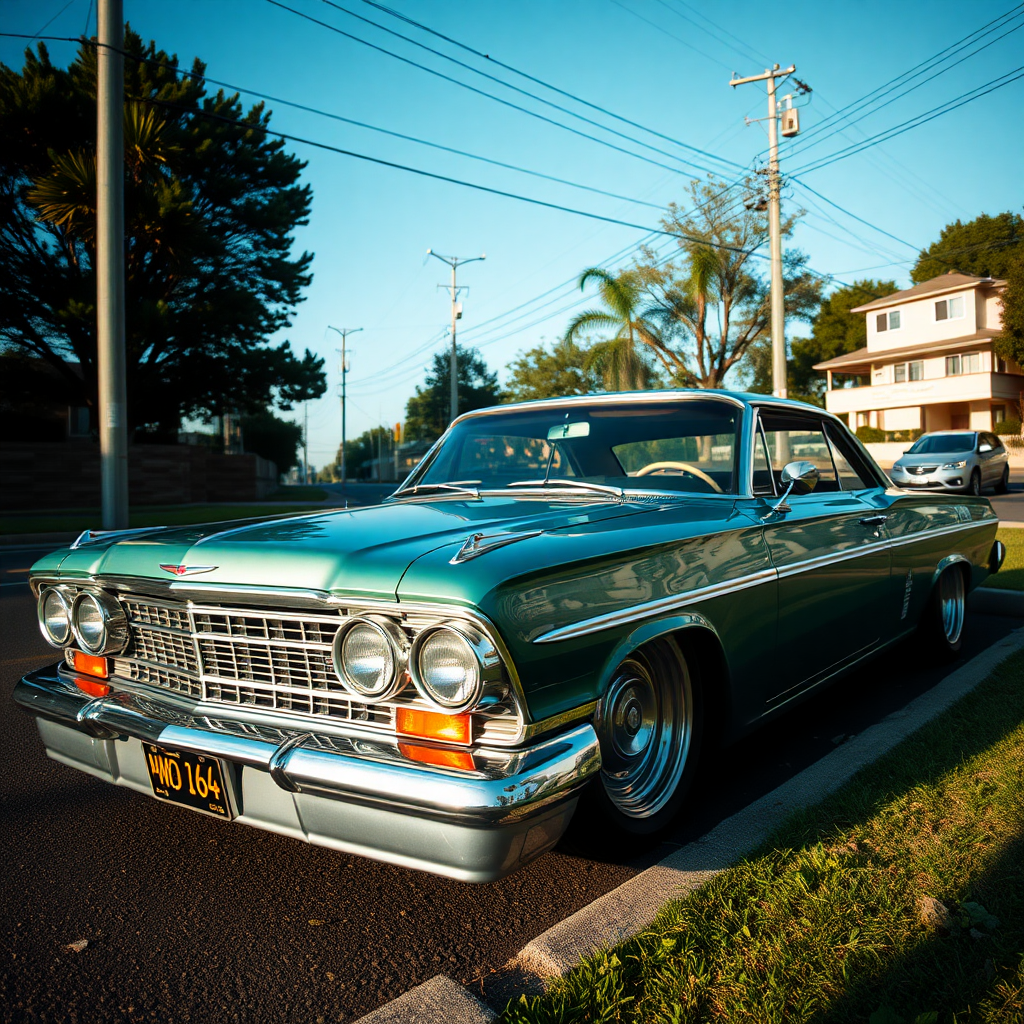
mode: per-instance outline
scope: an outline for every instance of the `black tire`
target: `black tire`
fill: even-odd
[[[967,493],[976,496],[980,496],[982,492],[981,479],[980,471],[977,468],[972,471],[967,489]]]
[[[1004,469],[999,481],[995,487],[995,492],[998,494],[1007,494],[1009,491],[1009,477],[1010,475],[1008,463],[1004,468]]]
[[[962,652],[963,638],[966,621],[966,585],[965,574],[960,566],[954,565],[945,569],[937,580],[919,627],[919,633],[924,652],[932,661],[939,663],[955,660]]]
[[[622,852],[635,847],[637,839],[655,837],[671,823],[684,802],[696,772],[704,732],[705,716],[702,682],[697,661],[687,657],[675,639],[663,638],[645,645],[621,663],[599,708],[597,723],[602,755],[602,770],[582,795],[575,823],[576,834],[597,842],[607,852]]]

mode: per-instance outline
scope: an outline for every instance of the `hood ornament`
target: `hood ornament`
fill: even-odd
[[[526,532],[512,533],[501,533],[488,535],[481,533],[472,534],[464,543],[458,553],[450,559],[450,564],[455,565],[469,560],[501,547],[538,536],[544,531],[535,530]]]
[[[195,566],[164,564],[159,564],[160,569],[178,577],[195,575],[212,571],[219,567],[215,566]]]

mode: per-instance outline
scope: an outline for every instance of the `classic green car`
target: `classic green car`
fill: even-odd
[[[43,635],[63,652],[63,662],[22,679],[14,698],[36,718],[47,753],[56,760],[163,800],[329,847],[470,881],[498,879],[554,846],[581,800],[608,838],[657,833],[679,811],[704,743],[738,736],[916,629],[931,654],[949,656],[960,650],[966,594],[1002,563],[996,516],[985,498],[899,491],[838,419],[816,408],[757,395],[683,390],[578,397],[485,409],[459,417],[395,494],[379,506],[194,528],[87,533],[31,570]]]

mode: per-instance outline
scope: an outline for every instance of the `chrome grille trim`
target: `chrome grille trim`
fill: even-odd
[[[128,617],[131,634],[129,648],[112,662],[113,677],[170,692],[200,702],[270,713],[319,718],[342,725],[347,723],[394,732],[397,706],[436,710],[409,687],[398,700],[372,704],[352,700],[333,669],[332,644],[336,632],[351,615],[360,614],[361,606],[354,601],[333,612],[244,608],[162,600],[153,596],[121,593],[119,597]],[[474,713],[474,743],[514,746],[523,739],[526,726],[519,712],[501,705]],[[417,609],[396,609],[401,616],[399,624],[410,641],[421,628],[437,621],[437,617]]]

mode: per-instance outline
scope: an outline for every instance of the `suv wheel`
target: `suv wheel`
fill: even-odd
[[[1009,492],[1009,479],[1010,473],[1008,464],[1006,464],[1000,479],[995,488],[997,494],[1005,494]]]
[[[980,471],[976,468],[972,472],[968,486],[967,493],[977,496],[982,493],[981,480]]]

